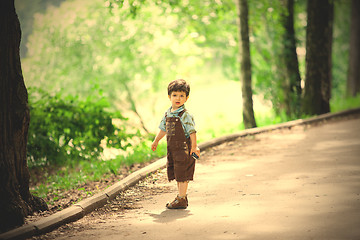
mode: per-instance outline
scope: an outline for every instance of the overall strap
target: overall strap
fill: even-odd
[[[185,109],[179,113],[178,116],[180,119],[185,111],[186,113],[186,109]]]
[[[184,110],[178,113],[178,117],[181,118],[183,114],[183,113],[187,111],[185,108]],[[167,112],[165,112],[165,118],[167,118]]]

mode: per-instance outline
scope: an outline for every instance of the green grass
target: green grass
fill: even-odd
[[[351,97],[342,99],[338,98],[334,99],[331,99],[330,103],[331,107],[331,112],[333,113],[349,109],[355,108],[359,108],[360,106],[360,94],[359,94],[355,97]]]
[[[119,175],[119,169],[124,166],[130,166],[133,164],[146,162],[150,160],[162,157],[166,155],[166,145],[164,142],[159,145],[157,151],[153,152],[150,148],[150,141],[144,140],[138,145],[128,154],[124,156],[119,154],[115,159],[105,160],[83,160],[76,164],[72,164],[74,167],[64,166],[55,173],[48,176],[45,181],[31,189],[31,192],[37,196],[44,198],[46,197],[48,193],[54,193],[77,188],[90,181],[97,181],[105,178],[110,175]]]

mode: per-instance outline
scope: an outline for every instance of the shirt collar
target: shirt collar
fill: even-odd
[[[182,105],[182,106],[175,110],[176,111],[171,112],[172,107],[171,106],[168,110],[168,113],[175,115],[177,115],[182,111],[185,109],[185,105]]]

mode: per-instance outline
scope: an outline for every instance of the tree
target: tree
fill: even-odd
[[[240,55],[240,67],[241,71],[240,75],[242,87],[243,114],[243,120],[245,128],[251,128],[256,127],[256,124],[253,109],[252,89],[251,72],[251,64],[250,47],[249,38],[248,15],[248,7],[247,0],[239,0],[238,5],[238,12],[239,16],[238,17],[239,21],[240,33],[239,41],[240,45],[239,47]]]
[[[47,205],[43,200],[30,194],[29,187],[29,173],[27,165],[26,156],[27,135],[29,126],[30,118],[27,92],[22,74],[19,51],[21,33],[19,21],[15,11],[14,0],[4,0],[0,2],[0,37],[0,100],[0,231],[2,232],[24,223],[24,217],[35,211],[43,210],[47,210]]]
[[[281,22],[283,26],[284,30],[282,36],[283,48],[282,52],[283,62],[283,66],[285,66],[285,70],[284,95],[284,100],[286,112],[287,116],[300,116],[301,86],[301,79],[299,69],[298,59],[296,51],[296,42],[294,26],[294,0],[282,0],[283,9],[281,12]]]
[[[333,12],[334,8],[332,0],[308,0],[307,5],[307,18],[306,45],[306,61],[305,88],[305,92],[302,107],[302,112],[309,115],[314,115],[326,113],[330,111],[330,106],[329,102],[331,95],[331,65],[332,40],[333,18]]]
[[[257,1],[249,1],[249,8],[251,12],[249,16],[249,25],[251,26],[250,39],[251,43],[252,73],[253,88],[258,96],[262,96],[266,100],[270,100],[275,114],[282,117],[286,117],[286,112],[291,119],[297,115],[290,112],[295,108],[296,91],[291,92],[287,68],[288,64],[294,69],[297,64],[293,62],[289,63],[284,60],[285,55],[290,58],[296,57],[296,47],[290,48],[292,44],[290,40],[291,33],[288,32],[290,17],[288,8],[285,1],[267,1],[261,0]],[[302,31],[298,30],[304,28],[304,23],[297,20],[300,19],[294,17],[292,31],[294,42],[295,43],[295,29],[296,27],[297,38],[302,39]],[[301,7],[298,1],[297,8]]]
[[[360,63],[360,13],[360,1],[356,0],[352,0],[351,26],[350,46],[349,69],[347,83],[347,95],[354,97],[360,93],[360,67],[359,69]]]

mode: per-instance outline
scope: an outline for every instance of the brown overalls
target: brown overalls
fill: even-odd
[[[183,114],[186,110],[185,109],[179,113],[177,117],[166,117],[166,124],[167,146],[167,168],[168,180],[170,181],[175,179],[178,182],[182,182],[186,181],[193,180],[193,178],[195,167],[195,160],[190,156],[191,144],[190,138],[186,138],[180,119]]]

